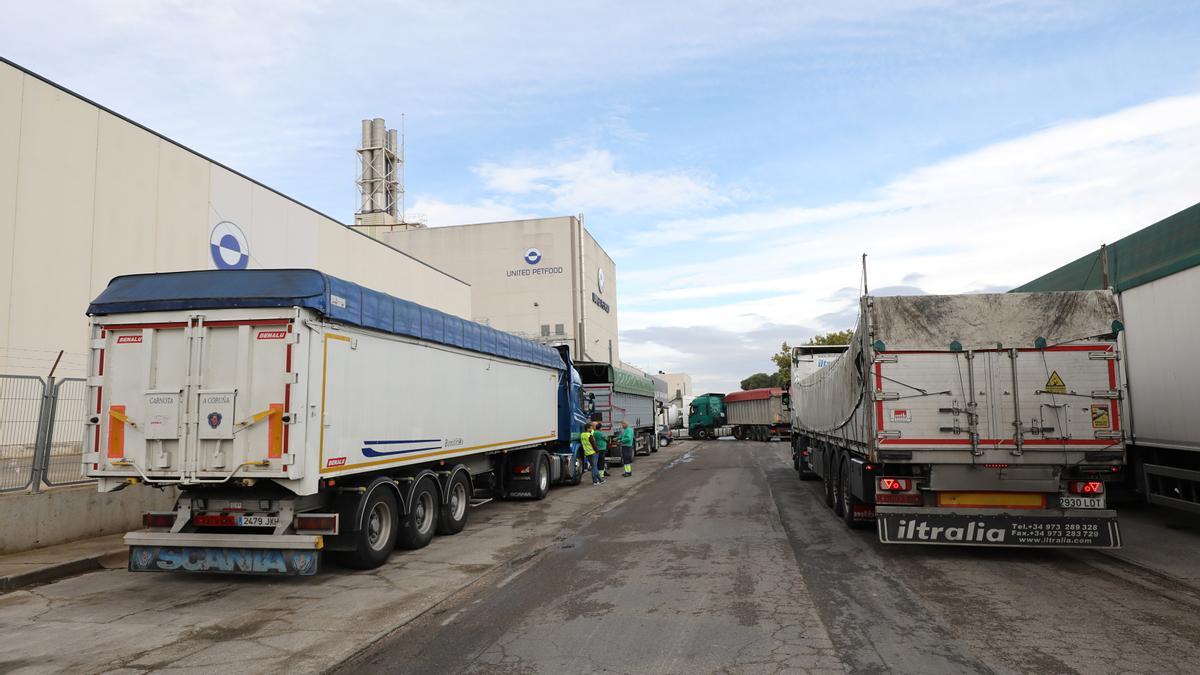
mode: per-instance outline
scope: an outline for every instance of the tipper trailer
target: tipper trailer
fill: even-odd
[[[762,388],[736,392],[725,395],[724,400],[728,425],[732,425],[732,435],[739,440],[768,441],[773,438],[788,438],[790,434],[790,416],[785,401],[783,388]]]
[[[635,434],[635,455],[658,452],[658,441],[656,423],[658,415],[658,406],[654,378],[599,362],[580,362],[575,364],[583,383],[583,405],[585,412],[591,420],[600,422],[600,428],[608,440],[606,463],[621,464],[620,446],[615,436],[621,432],[621,422],[628,422]]]
[[[126,535],[131,571],[175,570],[309,575],[319,570],[321,550],[332,551],[348,566],[371,569],[385,562],[394,547],[420,549],[435,535],[461,532],[473,499],[525,497],[543,499],[553,482],[579,483],[583,472],[577,437],[586,419],[579,406],[582,384],[565,348],[553,349],[309,269],[182,272],[117,277],[89,307],[92,335],[88,400],[93,410],[83,468],[104,493],[140,483],[180,489],[174,511],[145,514],[146,529]]]
[[[801,476],[823,479],[826,503],[852,528],[875,518],[879,537],[884,543],[1031,546],[1120,547],[1116,513],[1106,508],[1105,485],[1118,476],[1124,461],[1123,415],[1117,337],[1122,328],[1111,292],[1082,292],[945,296],[863,297],[859,322],[847,351],[826,368],[792,381],[793,449]]]

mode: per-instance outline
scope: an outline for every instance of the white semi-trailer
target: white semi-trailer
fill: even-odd
[[[1116,477],[1124,461],[1124,428],[1117,337],[1122,328],[1111,292],[1087,292],[944,296],[863,297],[858,325],[848,349],[832,364],[805,377],[799,369],[790,391],[795,454],[810,461],[797,463],[799,472],[823,479],[826,503],[852,527],[876,519],[880,540],[887,543],[1030,546],[1120,547],[1116,514],[1106,508],[1105,485]]]
[[[567,353],[310,270],[245,270],[118,276],[90,306],[92,339],[88,402],[94,406],[83,467],[105,493],[141,483],[181,490],[174,511],[145,515],[146,529],[126,535],[132,571],[174,570],[313,575],[319,568],[320,551],[332,551],[350,567],[371,568],[383,564],[395,546],[411,549],[427,545],[435,534],[455,534],[464,527],[473,498],[544,497],[553,482],[578,483],[583,473],[577,437],[585,418],[578,405],[581,383]]]

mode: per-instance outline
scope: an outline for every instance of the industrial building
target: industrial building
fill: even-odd
[[[471,287],[472,318],[476,321],[544,343],[569,345],[578,360],[604,362],[619,366],[616,265],[585,227],[581,218],[571,216],[429,228],[404,224],[380,233],[381,240],[467,282]]]
[[[66,351],[58,375],[83,375],[87,338],[85,308],[112,277],[129,273],[221,268],[310,267],[465,318],[471,316],[471,290],[466,282],[379,241],[13,63],[0,58],[0,257],[0,373],[46,375],[59,349]],[[393,187],[391,196],[373,197],[372,210],[385,209],[397,193]],[[615,341],[615,317],[611,333],[590,333]],[[394,152],[378,153],[390,161]]]

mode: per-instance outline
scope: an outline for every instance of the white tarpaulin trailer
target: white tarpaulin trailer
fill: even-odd
[[[831,365],[792,383],[794,449],[802,475],[823,478],[828,501],[850,525],[877,516],[880,538],[887,542],[940,543],[981,543],[964,535],[967,525],[984,537],[1000,536],[1007,545],[1082,546],[1120,546],[1114,511],[1105,510],[1104,487],[1124,461],[1124,432],[1116,334],[1122,329],[1111,293],[1091,292],[939,296],[863,297],[859,325],[847,351]]]

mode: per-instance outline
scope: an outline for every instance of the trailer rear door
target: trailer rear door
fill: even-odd
[[[290,421],[297,381],[292,362],[298,339],[292,318],[277,317],[231,320],[207,320],[197,316],[184,321],[141,323],[116,320],[95,326],[96,372],[91,381],[91,397],[96,406],[92,471],[93,475],[125,475],[172,482],[219,482],[235,477],[301,477],[302,463],[292,461]]]

